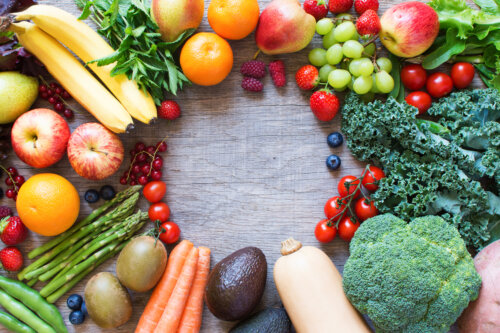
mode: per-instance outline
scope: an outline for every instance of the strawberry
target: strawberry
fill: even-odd
[[[340,13],[348,12],[351,8],[353,5],[353,0],[329,0],[329,4],[328,5],[330,12],[337,14]]]
[[[11,246],[4,248],[0,251],[0,262],[4,269],[8,271],[18,271],[22,268],[23,264],[23,257],[20,251],[16,247]]]
[[[158,116],[165,119],[169,120],[173,120],[177,119],[180,115],[181,113],[180,106],[174,101],[170,100],[166,100],[161,103],[161,104],[158,110]]]
[[[379,8],[379,4],[378,0],[355,0],[354,5],[356,12],[360,15],[362,15],[365,11],[369,9],[373,10],[377,12]]]
[[[312,111],[317,118],[322,121],[329,121],[333,119],[337,113],[339,109],[340,104],[338,99],[335,94],[326,89],[322,89],[313,93],[310,98],[310,107]]]
[[[376,12],[372,9],[368,9],[357,19],[356,24],[356,28],[359,34],[363,36],[366,35],[375,35],[379,33],[381,26],[380,20]]]
[[[299,69],[296,73],[295,78],[296,82],[300,89],[307,90],[311,90],[317,86],[319,82],[319,73],[317,68],[311,65],[305,65]]]
[[[316,21],[317,21],[327,16],[328,12],[328,8],[325,2],[325,0],[305,0],[303,6],[304,10],[309,14],[315,17]]]
[[[16,245],[22,242],[26,239],[28,231],[24,224],[22,222],[20,218],[16,216],[6,217],[0,221],[0,238],[4,244],[8,245],[8,246],[12,245]]]

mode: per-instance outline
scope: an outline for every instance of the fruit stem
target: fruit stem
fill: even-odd
[[[261,50],[259,50],[261,49],[257,50],[252,59],[255,60],[258,56],[260,54]]]
[[[298,241],[292,238],[288,238],[288,239],[282,242],[281,245],[281,254],[284,256],[291,254],[299,250],[302,246],[301,242]]]

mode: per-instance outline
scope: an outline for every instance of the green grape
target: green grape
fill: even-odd
[[[326,64],[327,63],[326,54],[326,50],[325,50],[321,48],[313,48],[309,53],[308,57],[309,61],[313,66],[320,67]]]
[[[339,13],[336,17],[337,21],[337,25],[341,23],[345,22],[345,20],[350,20],[352,19],[352,15],[348,13]]]
[[[360,38],[360,36],[356,30],[354,34],[350,39],[351,40],[353,40],[358,41]]]
[[[371,43],[364,47],[364,53],[368,56],[372,56],[375,52],[376,47],[375,43]]]
[[[328,49],[326,53],[326,59],[329,65],[334,65],[338,64],[342,61],[343,57],[343,47],[339,44],[335,44]]]
[[[337,92],[342,92],[346,90],[347,88],[347,86],[346,86],[342,88],[335,88],[333,89]]]
[[[331,31],[333,29],[334,25],[333,21],[329,18],[322,18],[324,19],[320,19],[316,24],[316,32],[320,35],[325,35]]]
[[[364,48],[358,41],[350,40],[348,40],[343,44],[342,49],[344,56],[355,59],[360,58],[362,55]]]
[[[360,98],[364,103],[368,103],[374,100],[375,94],[371,92],[368,92],[368,93],[361,95]]]
[[[348,84],[347,87],[351,90],[353,90],[354,80],[355,82],[355,77],[353,76],[352,75],[351,80]]]
[[[387,73],[391,72],[392,68],[392,64],[391,60],[385,57],[379,57],[376,62],[381,71],[386,71]]]
[[[394,81],[391,75],[385,71],[381,71],[377,73],[376,74],[375,79],[375,83],[377,87],[380,92],[385,94],[391,92],[394,88]]]
[[[333,28],[330,32],[325,35],[324,36],[322,42],[324,48],[328,50],[330,47],[337,43],[334,36],[334,31]]]
[[[362,61],[361,59],[354,59],[350,62],[349,67],[349,71],[353,76],[358,77],[361,75],[359,70],[359,66]]]
[[[358,70],[361,76],[369,76],[373,73],[374,69],[374,66],[372,62],[369,58],[361,58],[358,66]]]
[[[329,73],[336,69],[332,66],[330,64],[326,64],[319,69],[319,74],[320,82],[326,83],[328,80]]]
[[[341,89],[347,86],[351,80],[351,74],[346,70],[340,69],[336,69],[331,72],[330,73],[328,77],[328,82],[333,88],[337,89]]]
[[[376,84],[376,74],[374,73],[370,76],[372,76],[372,80],[374,83],[373,85],[372,83],[372,87],[370,91],[370,92],[375,94],[380,93]]]
[[[356,29],[354,23],[350,21],[346,21],[338,25],[334,30],[334,36],[337,41],[341,42],[345,42],[351,39],[356,33]]]
[[[354,82],[353,87],[354,92],[360,95],[362,95],[368,93],[371,89],[373,84],[372,77],[370,76],[361,76],[357,78],[356,78]]]

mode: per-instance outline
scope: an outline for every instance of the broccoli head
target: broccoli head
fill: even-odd
[[[360,226],[350,244],[350,256],[344,267],[343,278],[343,285],[346,296],[361,313],[368,315],[379,332],[447,332],[470,302],[477,298],[481,284],[481,279],[474,266],[472,258],[466,248],[465,244],[457,230],[438,216],[428,216],[416,218],[409,223],[391,214],[383,214],[367,220]]]

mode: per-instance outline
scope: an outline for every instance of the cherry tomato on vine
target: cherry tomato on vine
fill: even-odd
[[[354,222],[354,220],[350,217],[345,217],[345,218],[341,220],[338,226],[338,229],[339,237],[345,241],[350,242],[354,235],[357,229],[359,228],[360,224],[359,222]]]
[[[343,209],[344,211],[344,206],[342,203],[342,198],[339,196],[334,196],[327,201],[324,207],[324,209],[325,215],[327,219],[331,219],[333,222],[337,221],[342,218],[345,214],[345,210],[342,214]]]
[[[372,192],[377,191],[378,187],[377,183],[383,178],[385,178],[385,174],[382,169],[379,168],[375,166],[369,166],[369,167],[364,176],[362,180],[363,185],[368,191]]]
[[[451,76],[453,84],[456,88],[461,89],[465,88],[469,86],[473,80],[475,74],[475,70],[473,65],[469,63],[463,62],[459,62],[454,64],[451,70]]]
[[[151,205],[148,211],[149,218],[152,222],[153,221],[159,220],[161,223],[165,222],[169,219],[170,215],[170,210],[168,205],[162,202],[161,202]]]
[[[166,244],[172,244],[178,241],[181,232],[179,227],[176,223],[169,221],[170,222],[165,222],[161,224],[159,230],[160,232],[159,239]]]
[[[450,76],[446,74],[441,72],[437,72],[430,75],[427,80],[426,84],[426,88],[430,95],[435,98],[440,98],[445,96],[449,94],[453,89],[453,82]]]
[[[166,185],[164,182],[160,181],[151,181],[144,186],[143,193],[144,197],[150,202],[152,203],[156,203],[160,201],[164,196],[166,192]]]
[[[378,210],[373,203],[373,202],[364,197],[363,197],[359,199],[358,199],[355,204],[354,210],[357,217],[360,221],[364,221],[377,215],[378,215],[379,211]]]
[[[348,196],[353,195],[354,199],[358,197],[360,193],[360,189],[358,186],[360,182],[360,181],[357,177],[350,175],[346,176],[344,176],[340,181],[337,188],[340,195],[340,196],[344,198]]]
[[[427,78],[427,73],[425,69],[419,64],[410,64],[403,67],[401,71],[401,80],[404,86],[408,89],[413,91],[422,89],[425,86]]]
[[[337,229],[333,226],[328,226],[329,220],[327,219],[323,219],[317,223],[314,233],[317,240],[322,243],[326,243],[330,242],[335,238],[337,231]]]
[[[419,112],[419,114],[422,114],[426,112],[430,107],[432,103],[432,100],[430,95],[425,92],[421,91],[417,91],[410,93],[405,99],[405,100],[408,104],[413,106],[417,108]]]

